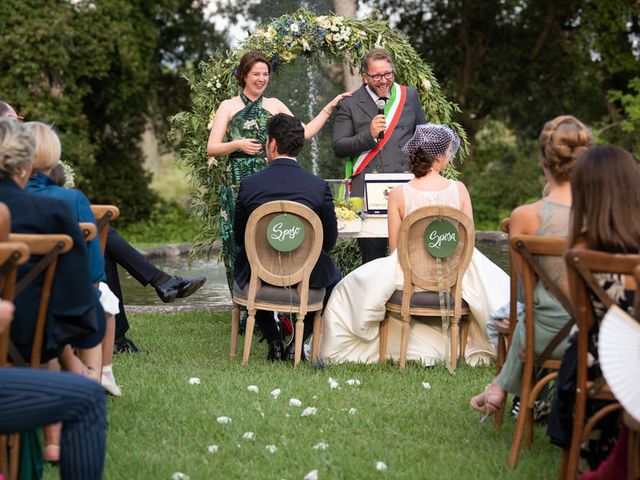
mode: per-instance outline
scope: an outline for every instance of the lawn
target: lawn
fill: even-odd
[[[560,451],[549,444],[542,428],[536,428],[532,453],[523,453],[516,470],[508,470],[506,463],[515,421],[507,417],[503,429],[495,432],[492,422],[479,424],[479,415],[468,406],[468,400],[492,378],[493,367],[462,367],[452,376],[444,367],[424,368],[413,364],[401,373],[396,364],[372,365],[343,365],[317,369],[305,364],[295,370],[288,363],[272,364],[266,361],[266,345],[255,340],[249,365],[241,366],[238,358],[228,358],[229,314],[189,313],[172,315],[132,314],[130,337],[149,352],[141,355],[117,355],[114,364],[114,373],[124,392],[121,398],[108,398],[109,426],[105,479],[171,479],[174,472],[182,472],[191,479],[303,479],[311,470],[318,470],[318,479],[545,479],[557,476]],[[316,415],[300,416],[306,407],[317,407]],[[217,423],[220,416],[231,417],[231,424]],[[255,433],[255,440],[242,439],[246,431]],[[291,398],[300,399],[301,407],[288,405]],[[329,387],[330,376],[340,385],[336,390]],[[376,470],[376,462],[384,462],[387,471]],[[277,399],[269,394],[276,388],[282,391]],[[360,385],[349,386],[348,379],[360,380]],[[191,377],[200,378],[201,384],[189,384]],[[218,445],[217,453],[207,451],[210,445]],[[46,478],[55,478],[54,472],[48,468]],[[248,385],[258,386],[259,392],[247,390]],[[267,445],[275,445],[275,453],[268,452]],[[422,382],[428,382],[432,388],[425,389]]]

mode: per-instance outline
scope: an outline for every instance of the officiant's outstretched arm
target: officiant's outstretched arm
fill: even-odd
[[[416,88],[396,84],[392,56],[384,49],[376,48],[367,53],[361,60],[361,70],[363,85],[350,97],[342,99],[336,109],[333,131],[333,148],[337,157],[347,157],[347,176],[351,176],[352,182],[351,196],[362,197],[364,193],[364,174],[375,172],[391,173],[408,171],[406,154],[401,151],[401,146],[407,143],[412,136],[417,125],[426,123]],[[387,239],[360,239],[360,248],[364,263],[386,255],[387,247]]]

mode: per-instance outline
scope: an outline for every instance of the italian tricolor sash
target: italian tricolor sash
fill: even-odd
[[[406,87],[395,83],[391,87],[390,97],[386,104],[384,112],[386,119],[386,129],[383,140],[382,138],[373,149],[363,152],[359,155],[348,158],[345,168],[345,177],[349,178],[359,174],[383,147],[392,135],[400,117],[406,98]]]

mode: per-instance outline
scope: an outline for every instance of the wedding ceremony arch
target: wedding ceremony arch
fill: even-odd
[[[210,251],[214,241],[220,238],[219,219],[221,214],[219,192],[228,158],[208,157],[206,149],[208,136],[218,107],[222,101],[238,94],[239,90],[235,76],[235,72],[240,59],[248,51],[259,50],[269,58],[275,72],[302,55],[315,62],[336,61],[357,71],[361,57],[373,48],[383,47],[393,56],[397,83],[417,88],[426,119],[431,122],[450,124],[462,139],[458,159],[463,160],[468,153],[468,143],[465,132],[460,125],[452,121],[453,114],[459,111],[458,106],[446,99],[429,65],[423,61],[404,36],[382,19],[358,19],[334,15],[317,16],[303,7],[292,14],[283,15],[267,24],[261,25],[234,50],[214,53],[209,61],[200,64],[196,74],[188,79],[192,92],[192,111],[180,113],[173,117],[173,134],[179,144],[179,162],[186,166],[192,183],[192,211],[202,219],[202,227],[194,243],[196,251]],[[445,176],[455,177],[457,173],[453,164],[448,165]]]

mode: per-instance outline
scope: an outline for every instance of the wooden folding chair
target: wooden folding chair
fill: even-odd
[[[47,312],[57,265],[58,256],[68,252],[73,246],[73,238],[63,234],[10,234],[10,240],[25,243],[29,248],[31,256],[42,257],[33,266],[18,282],[15,289],[16,296],[26,288],[40,273],[44,272],[44,279],[41,292],[30,362],[30,366],[35,367],[40,366],[41,353],[43,343]]]
[[[60,234],[10,234],[10,241],[26,245],[31,256],[41,257],[32,267],[15,285],[13,292],[15,296],[19,295],[25,288],[44,271],[44,280],[42,286],[32,345],[30,362],[27,364],[16,349],[11,348],[11,344],[7,336],[8,349],[14,363],[23,366],[39,367],[42,351],[47,312],[57,265],[58,256],[71,250],[74,241],[68,235]],[[10,465],[15,465],[15,471],[12,466],[8,476],[10,480],[17,480],[17,463],[19,459],[20,438],[19,434],[11,434],[5,444],[11,451]],[[6,451],[0,443],[0,449],[2,453]]]
[[[321,319],[325,289],[314,289],[309,287],[310,275],[320,255],[323,239],[323,227],[319,218],[310,208],[298,203],[284,200],[269,202],[259,207],[250,215],[245,232],[245,247],[251,270],[250,282],[242,289],[234,284],[231,337],[230,356],[236,355],[240,315],[239,305],[247,306],[248,314],[242,363],[246,364],[249,358],[256,313],[257,310],[276,311],[285,311],[296,314],[297,320],[295,325],[294,366],[299,364],[301,356],[304,325],[303,321],[307,312],[316,312],[313,331],[312,360],[316,360],[320,341]],[[272,247],[267,238],[270,221],[281,215],[292,215],[301,222],[304,233],[304,239],[298,247],[288,252],[281,252]]]
[[[18,242],[0,242],[0,298],[11,301],[15,298],[16,276],[17,266],[25,263],[29,256],[29,249],[26,244]],[[19,434],[12,434],[8,435],[0,435],[0,473],[8,480],[14,480],[18,478],[19,456]],[[4,332],[0,333],[0,367],[7,366],[7,358],[10,328],[6,328]]]
[[[450,319],[450,346],[445,344],[445,350],[450,347],[450,365],[455,370],[457,363],[459,322],[463,315],[467,316],[471,313],[468,306],[462,298],[461,280],[470,262],[475,242],[475,232],[472,221],[459,210],[444,206],[427,206],[414,211],[403,219],[400,229],[397,249],[399,262],[404,276],[403,290],[396,290],[387,303],[385,319],[381,322],[379,335],[380,339],[379,362],[384,361],[386,356],[389,319],[389,312],[400,313],[402,320],[400,359],[400,368],[405,369],[409,337],[410,322],[412,317],[440,317]],[[425,233],[432,223],[441,220],[450,222],[458,236],[457,245],[451,255],[441,259],[431,255],[425,243]],[[468,322],[464,322],[460,342],[460,353],[464,357],[468,332]]]
[[[110,222],[117,220],[121,214],[117,206],[111,205],[102,205],[92,204],[90,207],[96,219],[98,233],[100,237],[100,241],[102,252],[104,253],[106,246],[106,241]]]
[[[495,328],[498,334],[496,362],[496,375],[500,373],[506,359],[506,353],[509,347],[513,333],[517,320],[517,309],[518,285],[517,287],[518,275],[514,263],[511,246],[509,243],[509,263],[510,285],[510,300],[509,321],[505,322],[500,320],[494,322]],[[494,421],[496,430],[502,426],[504,417],[506,401],[506,397],[500,409],[496,412]],[[508,217],[501,221],[500,227],[502,232],[509,235],[510,225],[510,218]]]
[[[510,241],[513,264],[518,263],[524,292],[525,316],[525,347],[523,367],[523,374],[520,393],[520,407],[516,423],[508,464],[512,469],[517,463],[523,436],[525,434],[525,449],[530,450],[533,437],[533,410],[536,399],[546,385],[556,378],[561,363],[561,359],[551,359],[553,352],[568,334],[573,323],[573,319],[562,327],[540,355],[535,352],[535,341],[534,291],[538,282],[542,282],[546,288],[558,301],[571,317],[573,314],[573,306],[568,298],[542,268],[535,257],[538,256],[562,258],[566,245],[566,238],[528,235],[514,235]],[[543,372],[552,370],[541,378],[534,378],[534,369]]]
[[[603,377],[588,379],[588,343],[589,333],[596,324],[593,309],[591,295],[595,296],[607,309],[616,303],[600,285],[597,278],[598,274],[612,274],[633,275],[640,262],[640,255],[614,254],[578,248],[573,248],[564,255],[567,265],[570,291],[576,314],[576,320],[578,324],[576,390],[573,425],[570,448],[564,451],[561,468],[561,478],[574,479],[577,474],[581,444],[588,439],[590,433],[599,421],[607,415],[618,411],[620,407]],[[592,401],[603,401],[608,403],[587,420],[586,416],[587,404]]]

